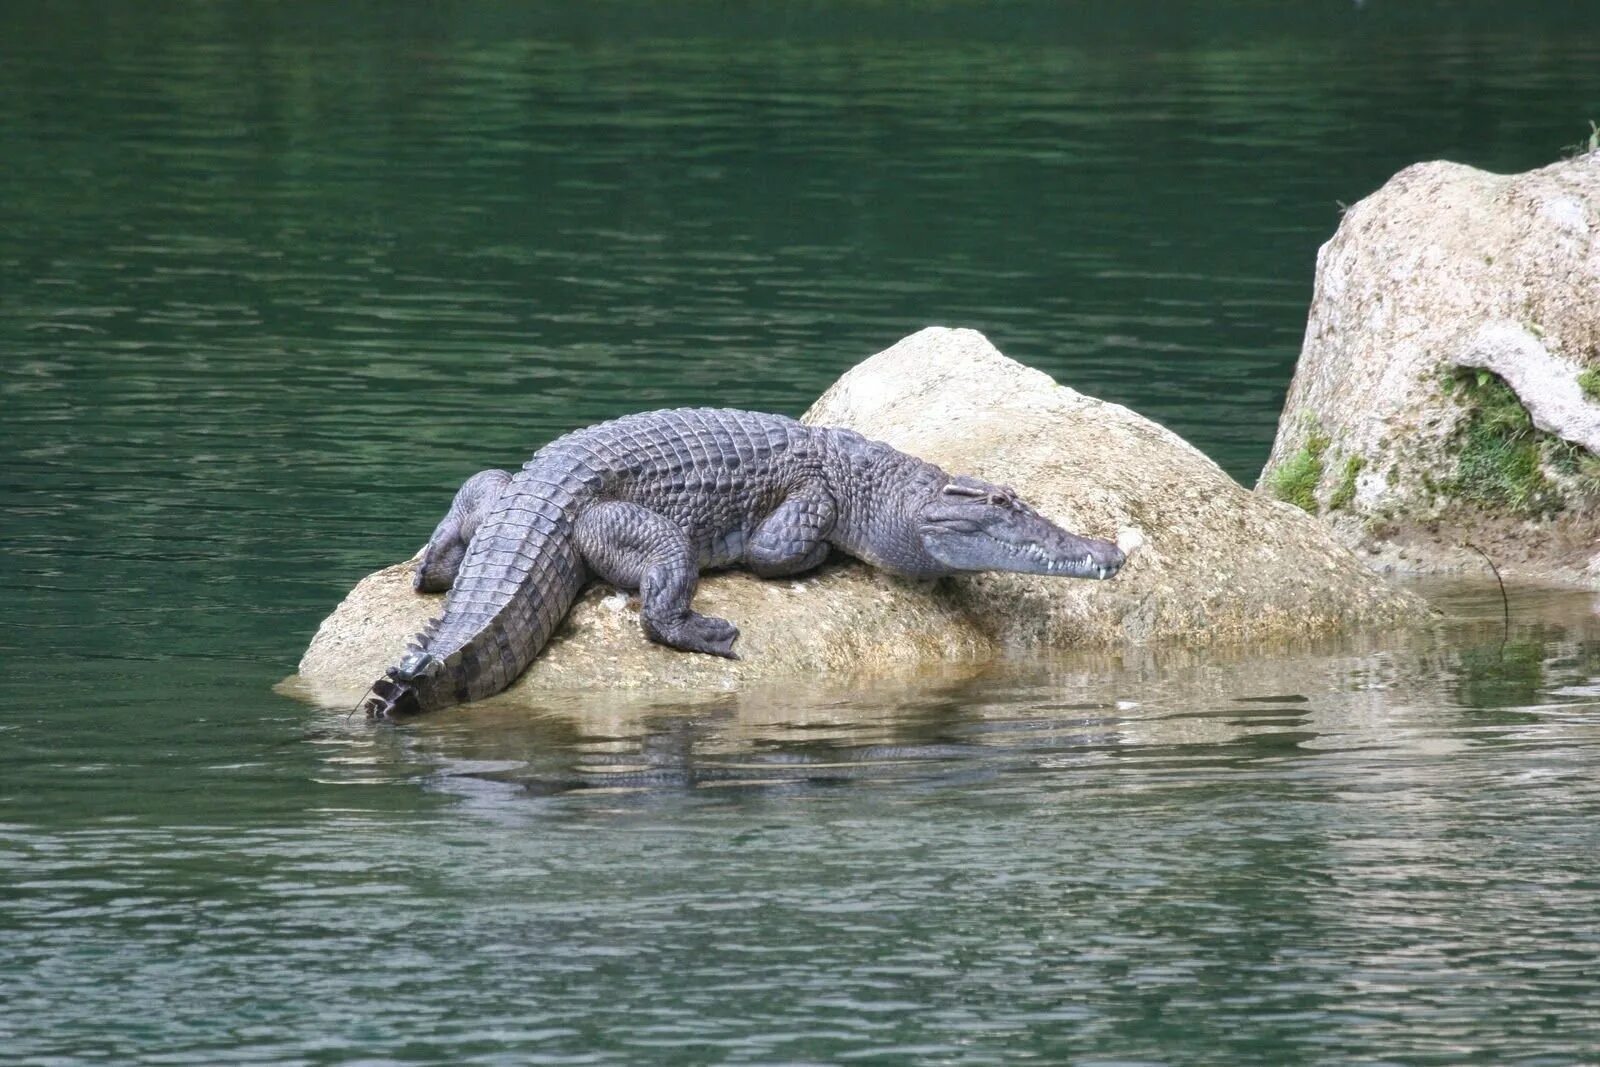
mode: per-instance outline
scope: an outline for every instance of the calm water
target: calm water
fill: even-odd
[[[595,1062],[1568,1063],[1600,1060],[1600,624],[1591,595],[1515,590],[1509,629],[1492,589],[1434,587],[1446,620],[1427,632],[1248,650],[1061,656],[867,691],[793,690],[700,698],[566,697],[535,716],[480,709],[383,730],[274,695],[316,623],[357,576],[412,551],[465,475],[519,459],[563,428],[643,407],[710,402],[798,413],[842,369],[928,322],[982,327],[1011,355],[1165,422],[1249,482],[1264,458],[1302,330],[1315,250],[1350,203],[1410,161],[1443,156],[1510,171],[1556,159],[1600,114],[1596,19],[1578,5],[1466,3],[1404,12],[1369,4],[1136,4],[1062,14],[1049,4],[592,5],[559,11],[472,5],[16,4],[0,9],[0,660],[0,1062]]]

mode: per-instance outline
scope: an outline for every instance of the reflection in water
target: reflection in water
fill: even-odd
[[[419,1006],[458,1010],[468,988],[472,1018],[508,1028],[513,1046],[577,1061],[598,1045],[624,1057],[748,1061],[814,1061],[907,1048],[905,1059],[980,1063],[1094,1058],[1110,1047],[1130,1061],[1167,1061],[1178,1048],[1221,1062],[1580,1060],[1600,1035],[1592,1010],[1600,727],[1600,619],[1586,594],[1516,592],[1506,633],[1493,587],[1431,588],[1446,617],[1428,632],[1249,649],[1153,650],[1011,662],[984,674],[840,692],[766,690],[683,699],[557,697],[539,713],[481,704],[387,730],[328,716],[314,738],[335,791],[337,846],[321,831],[287,842],[252,833],[242,843],[245,871],[275,855],[276,878],[253,892],[278,895],[316,945],[340,953],[349,1009],[414,1031]],[[101,834],[67,845],[80,864],[157,863],[182,840],[121,842]],[[361,814],[359,796],[388,781],[446,805],[391,822]],[[205,956],[219,965],[280,942],[235,925],[237,939]],[[129,921],[75,890],[90,924]],[[1517,649],[1532,642],[1545,649],[1535,673]]]
[[[491,702],[430,717],[365,742],[434,765],[426,780],[447,791],[496,782],[513,795],[606,794],[819,787],[849,782],[949,782],[1036,771],[1180,776],[1191,782],[1244,773],[1345,774],[1353,762],[1397,763],[1502,736],[1512,727],[1585,720],[1595,708],[1586,688],[1600,668],[1596,620],[1587,594],[1529,591],[1516,594],[1516,627],[1506,631],[1488,615],[1500,602],[1494,586],[1435,582],[1425,589],[1449,617],[1429,631],[1223,648],[1157,648],[1012,659],[981,671],[932,672],[914,682],[863,682],[846,689],[819,684],[708,694],[552,693],[538,713]],[[1456,696],[1448,707],[1437,703],[1441,684]]]

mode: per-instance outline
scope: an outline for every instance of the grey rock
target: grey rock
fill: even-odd
[[[1600,153],[1592,153],[1519,175],[1496,175],[1453,163],[1431,162],[1408,167],[1350,210],[1318,255],[1315,293],[1299,361],[1259,490],[1268,494],[1314,442],[1322,446],[1316,508],[1338,539],[1379,567],[1421,572],[1485,568],[1470,544],[1483,549],[1508,573],[1525,579],[1593,584],[1600,569],[1600,501],[1591,478],[1574,476],[1575,457],[1585,464],[1600,464],[1600,404],[1578,386],[1579,374],[1600,365]],[[1463,466],[1464,435],[1473,413],[1472,391],[1443,385],[1458,368],[1482,368],[1505,381],[1540,431],[1540,507],[1517,506],[1481,490],[1471,465]]]

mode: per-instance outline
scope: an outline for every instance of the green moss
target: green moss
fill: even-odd
[[[1347,506],[1353,499],[1356,487],[1356,480],[1365,463],[1363,457],[1353,454],[1345,461],[1339,482],[1330,497],[1328,506],[1330,510],[1339,510]]]
[[[1456,394],[1471,410],[1459,429],[1456,476],[1446,490],[1458,498],[1519,515],[1536,516],[1561,509],[1560,494],[1545,475],[1541,463],[1541,442],[1527,413],[1512,390],[1494,374],[1480,370],[1456,377]]]
[[[1508,441],[1486,431],[1481,426],[1468,429],[1458,464],[1454,495],[1493,508],[1507,510],[1517,514],[1536,515],[1546,510],[1547,483],[1538,466],[1538,451],[1531,443]]]
[[[1577,383],[1587,397],[1600,402],[1600,368],[1589,368],[1579,373],[1577,377]]]
[[[1555,439],[1546,444],[1546,460],[1550,468],[1565,479],[1574,493],[1580,497],[1600,499],[1600,457],[1571,442]]]
[[[1600,457],[1586,451],[1579,457],[1574,475],[1578,492],[1591,499],[1600,499]]]
[[[1318,430],[1312,429],[1302,447],[1286,459],[1271,475],[1271,487],[1274,495],[1315,515],[1318,509],[1315,493],[1324,472],[1323,456],[1331,440]]]
[[[1530,440],[1535,431],[1531,418],[1511,388],[1497,376],[1487,371],[1479,370],[1467,393],[1476,408],[1475,418],[1483,432],[1510,441]]]

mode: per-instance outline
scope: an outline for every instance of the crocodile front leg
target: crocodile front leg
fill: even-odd
[[[758,526],[746,549],[746,566],[758,576],[769,578],[801,573],[819,566],[827,557],[830,547],[827,538],[835,523],[836,509],[832,498],[822,489],[799,491],[791,495]]]
[[[592,504],[581,513],[574,528],[575,543],[589,568],[597,575],[624,590],[638,590],[642,604],[641,621],[645,634],[653,641],[680,649],[737,659],[732,647],[739,630],[727,620],[698,614],[689,608],[698,582],[697,555],[685,531],[665,516],[639,505],[614,501]]]
[[[421,555],[414,576],[414,588],[419,592],[442,592],[451,588],[465,556],[467,547],[483,518],[492,511],[499,496],[512,477],[504,470],[493,469],[481,472],[466,481],[455,496],[448,512],[435,529]]]

